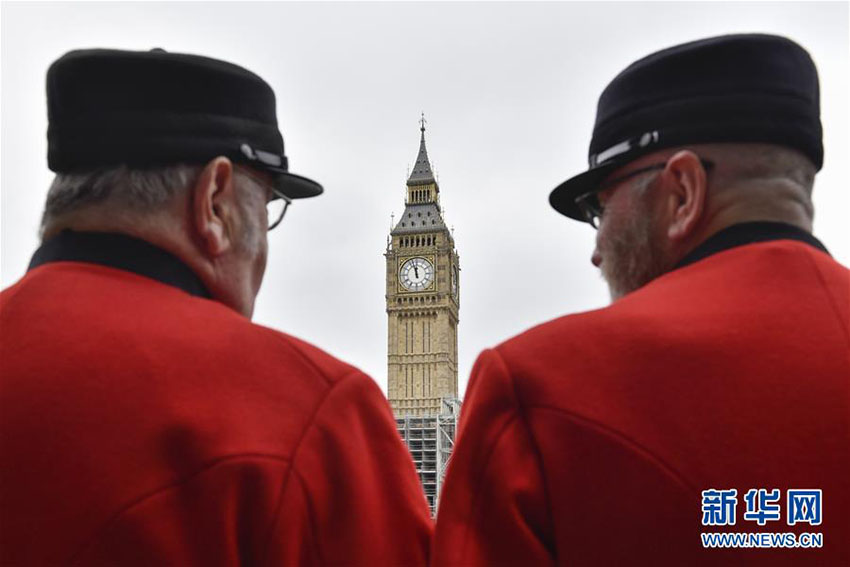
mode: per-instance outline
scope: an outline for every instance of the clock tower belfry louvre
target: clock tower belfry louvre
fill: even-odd
[[[459,319],[459,259],[452,234],[444,222],[440,202],[440,190],[429,161],[425,141],[425,122],[423,117],[420,128],[421,134],[417,159],[408,179],[404,212],[391,231],[386,252],[388,335],[388,398],[396,416],[438,415],[443,411],[442,398],[458,398],[458,370],[457,327]]]
[[[436,514],[439,495],[453,446],[460,407],[458,397],[458,349],[457,326],[459,321],[460,267],[452,233],[445,224],[440,203],[440,190],[429,161],[425,141],[425,116],[420,121],[420,145],[415,165],[406,182],[405,210],[391,230],[386,251],[386,309],[388,317],[388,395],[400,436],[409,449],[433,515]]]

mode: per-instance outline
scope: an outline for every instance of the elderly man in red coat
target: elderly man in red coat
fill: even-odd
[[[590,169],[553,190],[549,201],[560,212],[598,228],[592,260],[608,281],[614,303],[605,309],[555,319],[481,354],[472,372],[456,446],[441,497],[433,557],[434,565],[850,565],[850,275],[812,234],[812,182],[823,161],[817,72],[805,49],[782,37],[737,34],[672,47],[635,62],[614,79],[601,95],[590,151]]]
[[[48,70],[49,166],[58,173],[48,195],[43,224],[44,239],[23,279],[0,294],[0,371],[0,565],[61,565],[425,565],[431,528],[428,509],[411,458],[399,438],[391,412],[377,385],[360,371],[295,338],[249,322],[268,256],[266,231],[279,223],[290,200],[321,194],[321,185],[290,173],[276,121],[274,92],[260,77],[240,67],[204,57],[168,53],[88,50],[65,54]]]

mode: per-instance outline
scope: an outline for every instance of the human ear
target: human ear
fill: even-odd
[[[668,190],[667,201],[669,223],[667,230],[668,237],[672,240],[682,240],[694,232],[703,214],[707,190],[707,176],[701,160],[696,154],[688,150],[678,152],[669,158],[664,173]]]
[[[206,164],[193,188],[193,214],[194,228],[205,251],[211,257],[218,257],[233,246],[233,223],[236,203],[232,163],[227,157],[219,156]]]

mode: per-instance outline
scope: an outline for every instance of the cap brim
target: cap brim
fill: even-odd
[[[283,194],[292,199],[299,199],[317,196],[323,193],[323,187],[318,183],[308,178],[287,172],[277,172],[275,180],[275,187]]]
[[[549,203],[555,210],[572,219],[588,223],[581,210],[576,203],[576,198],[597,188],[602,181],[614,170],[622,164],[615,162],[610,162],[577,175],[563,182],[552,191],[549,196]]]

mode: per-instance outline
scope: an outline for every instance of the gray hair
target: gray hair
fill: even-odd
[[[86,172],[57,174],[49,189],[41,224],[42,231],[50,224],[63,216],[88,206],[108,202],[117,210],[142,213],[149,213],[160,209],[180,193],[189,189],[196,180],[203,167],[197,165],[177,164],[178,165],[139,169],[132,169],[123,165],[111,168],[103,168]]]
[[[715,144],[708,147],[712,157],[719,162],[721,175],[725,171],[727,178],[741,180],[783,179],[796,185],[806,193],[811,194],[817,169],[810,159],[798,150],[776,145],[764,144]]]
[[[111,168],[104,168],[86,172],[57,174],[49,189],[40,229],[42,236],[51,225],[64,216],[91,205],[109,203],[109,207],[117,213],[128,213],[142,215],[158,212],[176,197],[189,191],[204,168],[200,165],[178,164],[152,168],[132,169],[123,165]],[[235,187],[240,196],[237,204],[241,216],[245,221],[245,228],[240,239],[242,246],[252,248],[256,246],[258,228],[251,219],[249,202],[256,199],[264,199],[265,189],[249,175],[234,169]]]
[[[752,206],[762,211],[780,211],[789,203],[794,203],[801,208],[810,221],[813,216],[812,194],[816,172],[816,168],[811,159],[798,150],[776,145],[764,144],[715,144],[706,146],[706,155],[718,165],[710,176],[710,183],[716,196],[729,192],[738,202],[749,199]]]

